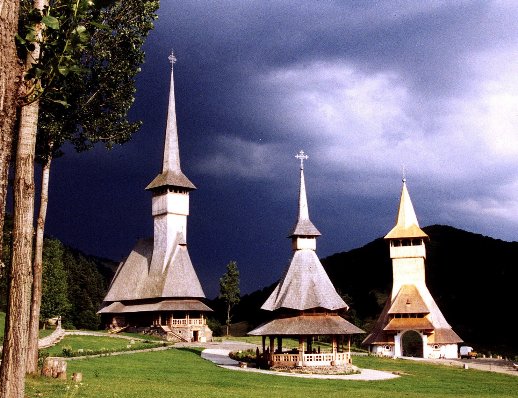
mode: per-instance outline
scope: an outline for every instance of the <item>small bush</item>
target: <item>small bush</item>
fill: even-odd
[[[256,359],[256,351],[252,349],[250,349],[243,351],[231,352],[229,355],[230,358],[241,362],[254,363],[255,363]]]

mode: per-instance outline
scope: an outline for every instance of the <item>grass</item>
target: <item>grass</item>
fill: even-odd
[[[67,347],[74,352],[81,349],[85,352],[89,350],[97,352],[102,350],[105,351],[120,351],[127,350],[131,340],[109,337],[88,336],[78,335],[70,335],[65,337],[62,341],[52,347],[42,350],[43,353],[47,353],[51,356],[62,356],[63,348]],[[131,347],[132,350],[151,348],[160,346],[165,342],[161,341],[152,341],[148,340],[144,341],[135,340]]]
[[[408,361],[373,357],[354,357],[354,364],[362,368],[366,368],[400,372],[403,376],[396,379],[381,381],[321,380],[278,376],[226,370],[200,358],[198,349],[171,349],[166,351],[68,361],[68,374],[83,372],[83,383],[77,387],[69,382],[32,376],[26,380],[26,397],[64,397],[73,392],[75,397],[91,398],[104,397],[143,398],[158,396],[182,398],[211,397],[258,397],[262,396],[287,398],[292,397],[336,397],[353,396],[357,398],[397,398],[401,397],[440,398],[448,397],[463,398],[503,398],[518,397],[517,380],[515,376]]]

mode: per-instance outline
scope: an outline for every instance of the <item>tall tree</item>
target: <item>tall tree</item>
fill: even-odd
[[[16,118],[16,95],[21,74],[21,66],[18,62],[14,37],[17,32],[18,24],[19,0],[0,0],[0,110],[0,231],[3,231],[6,202],[9,170],[11,158],[13,135],[13,130]],[[0,232],[0,262],[2,257],[2,235]]]
[[[42,185],[40,201],[40,211],[37,225],[34,264],[34,279],[32,299],[28,372],[35,372],[37,368],[37,341],[39,321],[39,307],[41,299],[41,263],[51,164],[53,158],[61,154],[61,147],[65,141],[71,141],[79,152],[88,149],[98,142],[103,142],[108,148],[126,142],[140,127],[141,123],[128,121],[128,113],[135,96],[135,77],[144,61],[143,45],[148,33],[152,28],[159,2],[153,1],[126,0],[104,2],[100,8],[87,7],[89,3],[84,1],[84,7],[78,9],[72,19],[67,13],[55,14],[60,27],[68,26],[71,39],[61,40],[61,45],[55,44],[48,61],[43,58],[42,69],[51,72],[56,54],[60,53],[59,48],[67,48],[71,58],[78,61],[61,66],[61,72],[49,75],[46,92],[42,97],[38,141],[38,153],[42,168]],[[51,43],[60,43],[59,35]]]
[[[239,272],[236,261],[232,261],[227,264],[227,270],[225,274],[221,277],[219,282],[220,286],[220,291],[219,298],[224,300],[226,307],[226,335],[229,336],[229,328],[231,321],[231,311],[234,305],[240,302],[240,287]]]
[[[145,1],[133,0],[100,2],[98,7],[90,7],[91,1],[62,0],[60,10],[53,15],[57,29],[49,30],[50,34],[45,41],[47,50],[39,67],[43,72],[44,88],[41,98],[41,114],[39,122],[38,153],[42,168],[40,208],[36,230],[36,239],[33,269],[34,277],[32,297],[29,347],[28,372],[37,372],[37,346],[41,293],[43,240],[47,206],[51,164],[54,157],[61,155],[60,149],[65,141],[71,141],[79,151],[88,149],[98,142],[103,142],[108,148],[126,142],[139,128],[141,123],[128,121],[128,112],[134,100],[135,88],[135,76],[139,71],[144,58],[142,46],[156,16],[159,1]],[[55,62],[63,59],[62,54],[67,54],[66,62]]]
[[[32,272],[34,201],[34,160],[38,114],[38,99],[31,99],[32,103],[22,108],[20,115],[15,167],[14,192],[14,212],[12,257],[9,286],[9,294],[2,358],[0,369],[0,398],[23,398],[24,396],[28,333],[32,276]],[[40,44],[44,25],[40,20],[33,25],[33,44],[30,52],[26,55],[25,69],[30,70],[33,63],[37,62],[40,56]],[[29,99],[38,91],[39,79],[29,76],[23,81]],[[34,0],[34,9],[41,14],[47,4],[45,0]]]

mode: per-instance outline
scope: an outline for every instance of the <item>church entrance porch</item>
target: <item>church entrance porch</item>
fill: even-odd
[[[408,357],[412,357],[423,358],[423,340],[421,336],[417,331],[410,330],[403,333],[401,337],[402,356]]]

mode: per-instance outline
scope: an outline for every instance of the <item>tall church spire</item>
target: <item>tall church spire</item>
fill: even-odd
[[[299,192],[298,215],[297,221],[290,235],[293,238],[302,236],[307,237],[313,237],[320,236],[320,233],[309,219],[309,214],[304,175],[304,166],[303,162],[309,158],[302,150],[294,157],[300,160],[300,183]]]
[[[403,183],[400,200],[396,223],[392,230],[385,236],[385,239],[410,238],[414,238],[427,237],[427,235],[419,226],[417,218],[406,184],[406,178],[402,178],[402,183]]]
[[[172,51],[168,58],[171,64],[170,88],[169,95],[168,112],[166,130],[162,173],[166,173],[169,171],[176,172],[181,171],[180,166],[179,146],[178,139],[178,134],[176,118],[174,83],[174,65],[177,59]]]
[[[177,187],[186,190],[192,190],[196,188],[188,178],[181,172],[180,163],[178,132],[176,118],[174,84],[174,65],[176,58],[173,52],[168,58],[171,63],[171,72],[167,122],[166,126],[164,151],[162,171],[146,188],[148,190],[159,190],[164,187]]]

